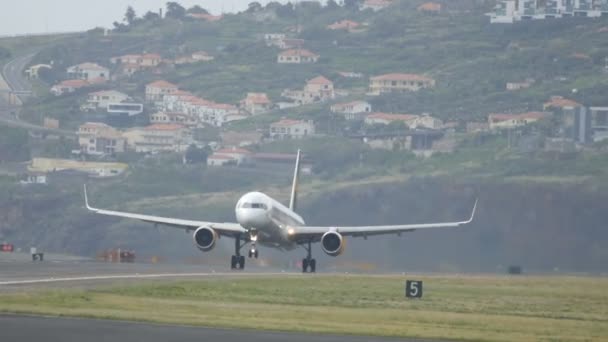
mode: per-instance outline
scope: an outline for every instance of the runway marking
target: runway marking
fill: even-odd
[[[78,277],[65,277],[57,278],[53,277],[47,278],[0,282],[0,286],[13,285],[21,285],[45,283],[76,281],[101,280],[124,279],[142,279],[153,278],[176,277],[198,277],[221,276],[219,277],[228,276],[265,276],[288,275],[293,275],[291,276],[299,275],[299,273],[231,273],[225,272],[223,273],[177,273],[155,274],[137,274],[115,275],[86,276]]]

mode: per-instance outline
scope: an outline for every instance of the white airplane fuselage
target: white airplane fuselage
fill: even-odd
[[[305,225],[304,219],[295,212],[269,196],[260,192],[249,192],[241,197],[237,203],[235,208],[236,220],[243,228],[254,231],[257,236],[257,242],[263,245],[290,250],[295,248],[296,244],[289,239],[289,227],[300,226]]]

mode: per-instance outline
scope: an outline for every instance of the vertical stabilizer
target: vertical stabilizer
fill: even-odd
[[[296,207],[297,199],[297,190],[300,167],[301,151],[302,150],[298,149],[297,154],[295,166],[292,186],[289,207],[292,211],[295,211]]]

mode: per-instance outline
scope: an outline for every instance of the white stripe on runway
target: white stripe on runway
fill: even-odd
[[[6,281],[0,282],[0,286],[5,285],[21,285],[45,283],[77,281],[100,280],[125,279],[141,279],[154,278],[177,277],[201,277],[218,276],[223,277],[236,276],[234,277],[243,276],[266,276],[289,275],[299,275],[299,273],[168,273],[166,274],[142,274],[120,275],[107,275],[93,276],[71,277],[56,278],[54,277],[39,279],[35,279],[12,281]]]

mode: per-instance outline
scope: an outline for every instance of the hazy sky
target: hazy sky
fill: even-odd
[[[159,8],[164,8],[167,0],[0,0],[0,36],[33,33],[76,31],[81,31],[96,27],[111,27],[114,21],[121,21],[128,5],[132,5],[139,17],[149,10],[158,11]],[[225,12],[235,12],[245,9],[252,0],[177,0],[181,5],[187,8],[198,4],[214,14]],[[270,0],[257,0],[262,4],[266,4]]]

